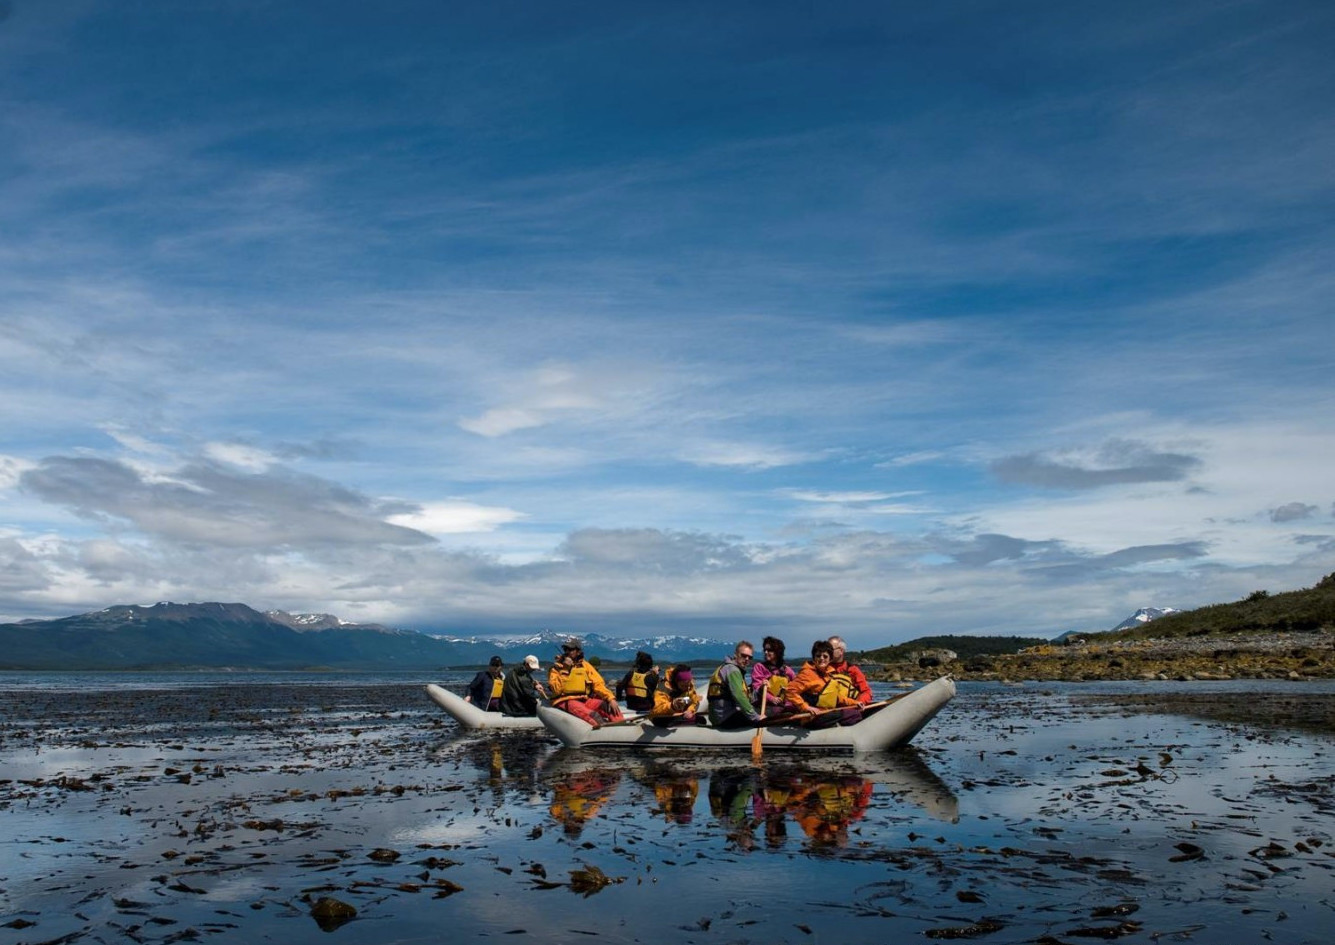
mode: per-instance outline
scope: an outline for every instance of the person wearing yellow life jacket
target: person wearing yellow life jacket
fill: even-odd
[[[653,709],[655,702],[655,691],[659,684],[660,678],[650,654],[640,650],[636,655],[634,666],[616,683],[615,694],[617,700],[624,701],[628,709],[637,712],[647,712]]]
[[[812,646],[812,655],[787,688],[788,697],[794,701],[799,700],[817,714],[805,724],[814,728],[854,724],[861,719],[861,708],[853,693],[853,683],[849,675],[834,672],[831,668],[833,650],[827,640],[817,640]]]
[[[556,658],[549,673],[549,694],[553,705],[573,714],[596,728],[605,722],[621,721],[623,717],[614,695],[608,688],[596,668],[585,661],[582,643],[573,639],[563,644],[561,655]]]
[[[761,717],[752,703],[747,689],[746,672],[753,658],[753,645],[748,641],[741,641],[736,645],[733,653],[712,673],[707,690],[707,703],[710,722],[716,727],[722,729],[733,729],[756,725],[761,721]]]
[[[466,701],[486,711],[501,711],[501,699],[504,683],[503,662],[499,654],[491,657],[487,669],[479,672],[469,684],[465,696]]]
[[[847,675],[851,681],[853,692],[853,696],[859,704],[864,705],[871,703],[873,699],[871,688],[862,670],[857,666],[848,662],[846,656],[847,646],[840,636],[831,636],[828,640],[832,650],[831,668],[833,672]]]
[[[701,695],[696,691],[690,667],[684,664],[678,664],[667,671],[664,679],[655,692],[655,702],[650,714],[653,724],[658,727],[703,724],[705,718],[697,713]]]
[[[785,644],[778,638],[767,636],[762,641],[763,660],[753,663],[750,673],[750,686],[753,702],[759,706],[763,696],[765,717],[770,718],[781,716],[790,711],[790,704],[786,696],[786,689],[797,674],[785,661]]]

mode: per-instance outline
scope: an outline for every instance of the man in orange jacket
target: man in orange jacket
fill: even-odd
[[[863,672],[858,666],[848,663],[846,659],[846,645],[840,636],[831,636],[828,641],[832,649],[831,671],[837,673],[847,675],[852,682],[853,690],[853,697],[861,706],[872,702],[872,695],[870,686]]]

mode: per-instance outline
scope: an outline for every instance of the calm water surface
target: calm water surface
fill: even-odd
[[[573,752],[538,734],[464,734],[425,697],[417,677],[279,674],[0,674],[0,943],[67,941],[435,942],[462,936],[538,942],[805,943],[960,937],[998,943],[1079,941],[1328,942],[1335,924],[1335,736],[1287,723],[1285,706],[1335,698],[1331,683],[1043,684],[1009,687],[968,684],[909,750],[864,756],[767,754],[759,764],[736,753]],[[1270,705],[1269,717],[1237,722],[1178,704],[1168,713],[1138,699],[1176,691],[1218,706]],[[354,907],[353,920],[316,922],[311,907],[325,896]],[[464,675],[434,681],[462,687]]]

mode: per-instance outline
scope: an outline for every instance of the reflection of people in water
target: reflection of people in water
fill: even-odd
[[[689,777],[659,779],[653,783],[652,788],[660,809],[668,822],[683,825],[691,823],[699,790],[699,778]]]
[[[536,779],[538,753],[534,751],[534,742],[526,737],[476,741],[464,747],[462,753],[496,796],[498,801],[502,800],[506,791],[527,795],[531,792]]]
[[[804,791],[790,800],[789,810],[808,838],[813,848],[843,847],[847,845],[849,824],[865,816],[873,791],[872,783],[860,777],[851,775],[817,780],[809,783]]]
[[[753,849],[755,845],[754,830],[755,822],[748,813],[748,809],[756,793],[757,785],[757,772],[751,769],[723,769],[714,771],[710,779],[708,790],[708,799],[711,813],[725,829],[731,844],[745,851]]]
[[[767,848],[776,849],[786,843],[787,821],[789,817],[801,827],[813,850],[841,847],[847,845],[849,825],[865,816],[875,787],[871,781],[852,773],[828,774],[798,769],[727,769],[715,771],[710,781],[708,794],[711,812],[726,829],[730,841],[740,849],[749,850],[755,847],[755,827],[763,826],[763,838]]]
[[[555,780],[552,784],[553,795],[549,810],[550,815],[561,825],[568,836],[578,837],[586,823],[595,816],[613,795],[621,780],[621,770],[612,768],[594,768],[575,773]]]

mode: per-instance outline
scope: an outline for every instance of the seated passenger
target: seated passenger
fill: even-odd
[[[852,694],[852,682],[846,674],[835,673],[831,668],[833,649],[826,640],[819,640],[812,644],[812,656],[788,687],[789,699],[803,702],[811,716],[804,724],[813,729],[837,724],[849,725],[861,720],[861,707]]]
[[[764,659],[753,664],[750,677],[752,701],[760,707],[763,693],[763,704],[762,713],[768,718],[780,716],[790,711],[785,691],[797,673],[785,662],[785,643],[777,638],[768,636],[762,642]]]
[[[540,669],[539,658],[530,654],[516,669],[506,676],[502,689],[500,710],[506,715],[517,716],[536,716],[539,695],[545,698],[546,693],[541,684],[532,675]]]
[[[488,668],[479,672],[469,684],[464,699],[468,702],[486,711],[501,712],[501,699],[504,680],[504,674],[502,670],[503,662],[499,654],[490,658]]]
[[[562,645],[562,652],[549,673],[549,688],[553,706],[558,707],[575,715],[596,728],[605,722],[621,721],[623,717],[614,695],[607,687],[597,669],[585,661],[581,642],[573,639]]]
[[[859,704],[864,705],[871,703],[873,698],[870,686],[862,670],[857,666],[846,661],[846,645],[840,636],[832,636],[828,640],[832,650],[831,668],[833,672],[848,675],[852,685],[852,696]]]
[[[630,710],[641,713],[651,711],[655,704],[655,691],[659,683],[659,676],[650,654],[640,650],[636,655],[634,666],[617,682],[615,693],[617,700],[623,700]]]
[[[697,713],[700,697],[695,688],[690,666],[680,664],[669,669],[655,694],[655,704],[650,713],[654,725],[661,727],[683,725],[704,724],[704,718]]]
[[[761,719],[750,699],[746,683],[746,669],[753,657],[753,645],[748,641],[740,641],[733,652],[715,671],[710,678],[707,693],[709,721],[716,727],[722,729],[734,729],[757,725]]]

